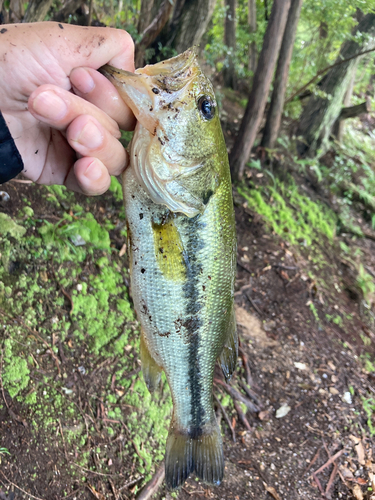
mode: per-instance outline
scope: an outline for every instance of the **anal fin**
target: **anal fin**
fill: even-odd
[[[238,341],[237,330],[234,307],[233,307],[228,327],[227,338],[225,343],[221,354],[219,358],[220,364],[225,378],[227,382],[230,380],[235,369],[237,364],[238,350]]]
[[[146,341],[145,336],[143,330],[141,332],[140,348],[141,366],[143,375],[146,385],[150,392],[154,391],[158,388],[160,381],[162,368],[159,366],[151,355],[148,347]]]

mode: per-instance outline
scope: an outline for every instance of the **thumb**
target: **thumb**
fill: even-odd
[[[47,45],[52,53],[58,61],[68,77],[73,68],[84,66],[97,69],[103,65],[109,63],[116,67],[130,71],[134,71],[134,44],[132,38],[126,31],[118,29],[104,27],[84,27],[66,24],[51,22],[32,23],[38,31],[38,35]],[[59,42],[51,44],[51,37],[56,40],[58,38]]]

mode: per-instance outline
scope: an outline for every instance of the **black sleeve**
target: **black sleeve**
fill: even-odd
[[[24,165],[20,154],[11,135],[6,123],[0,110],[0,184],[4,183],[17,176],[23,169]]]

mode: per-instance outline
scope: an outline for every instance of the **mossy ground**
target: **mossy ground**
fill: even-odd
[[[0,374],[4,395],[0,393],[0,473],[4,486],[13,482],[42,500],[105,498],[133,498],[163,459],[172,401],[164,378],[159,392],[151,397],[145,386],[139,365],[139,329],[132,304],[127,261],[124,251],[126,228],[119,183],[114,179],[109,193],[91,200],[60,188],[9,184],[10,200],[0,221]],[[256,391],[265,405],[263,417],[245,413],[254,430],[250,433],[241,426],[231,398],[216,387],[216,393],[237,433],[237,443],[233,444],[225,420],[221,419],[226,461],[225,483],[218,488],[208,488],[191,479],[185,489],[171,495],[162,488],[157,498],[199,499],[203,496],[231,500],[264,498],[264,481],[289,500],[321,498],[304,471],[324,440],[332,451],[343,445],[352,464],[356,453],[349,445],[349,435],[362,436],[367,448],[371,446],[375,425],[373,416],[375,405],[371,385],[375,371],[373,307],[375,242],[346,231],[339,207],[348,205],[351,194],[335,193],[334,168],[327,175],[323,165],[302,165],[301,170],[261,166],[259,161],[235,194],[239,248],[236,305],[248,314],[239,326],[242,346],[249,358]],[[340,203],[335,204],[313,189],[305,171],[318,170]],[[349,213],[352,223],[364,229],[372,226],[368,208],[353,200]],[[255,313],[264,329],[261,344],[246,327],[246,320]],[[335,481],[335,498],[348,498],[348,486]],[[293,409],[282,421],[275,418],[276,410],[285,403]],[[243,388],[244,370],[240,366],[232,382]],[[372,187],[371,168],[359,185]],[[342,396],[349,391],[354,404],[343,403]],[[344,174],[353,182],[353,167]],[[294,363],[308,367],[302,373]],[[320,456],[316,468],[327,460]],[[360,478],[366,475],[357,469]]]
[[[109,193],[97,202],[77,196],[61,187],[33,187],[38,196],[22,196],[22,207],[14,217],[4,214],[0,220],[0,315],[2,326],[0,342],[2,388],[7,399],[0,404],[3,431],[0,435],[0,445],[9,450],[11,463],[15,444],[11,434],[5,433],[7,406],[27,426],[30,443],[22,452],[34,454],[32,442],[43,448],[46,455],[57,450],[64,450],[55,464],[64,478],[67,474],[79,482],[85,482],[91,470],[103,474],[111,474],[113,469],[125,471],[120,480],[135,481],[135,490],[146,480],[163,457],[171,406],[169,390],[164,378],[157,398],[150,395],[139,372],[139,330],[129,294],[129,276],[126,256],[119,252],[127,240],[120,184],[114,179]],[[96,220],[91,212],[92,204],[100,215],[100,221]],[[62,494],[69,495],[75,486],[73,482]],[[31,477],[41,474],[36,468]],[[71,463],[66,467],[67,457]]]

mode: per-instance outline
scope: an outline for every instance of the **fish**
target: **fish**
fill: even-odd
[[[220,123],[217,103],[212,85],[199,66],[194,47],[173,58],[129,72],[106,65],[99,69],[113,84],[138,120],[129,149],[130,165],[123,174],[123,188],[127,228],[131,289],[135,310],[141,326],[140,354],[143,377],[151,393],[156,390],[163,369],[171,391],[173,408],[165,455],[165,479],[168,489],[180,488],[193,471],[203,482],[219,485],[223,478],[224,466],[222,437],[213,408],[213,380],[216,361],[220,364],[226,380],[230,379],[236,366],[238,351],[237,331],[234,310],[234,282],[236,266],[236,235],[230,172],[227,151]]]

